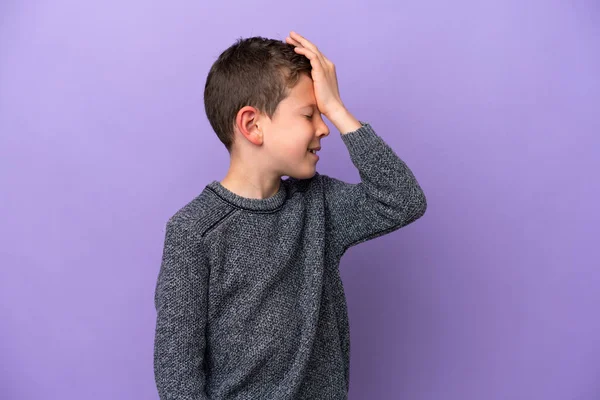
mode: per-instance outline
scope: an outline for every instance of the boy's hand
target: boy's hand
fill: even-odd
[[[300,54],[304,55],[310,60],[312,67],[312,77],[317,105],[320,112],[330,119],[334,116],[344,112],[345,108],[341,100],[339,92],[336,73],[334,64],[322,54],[314,44],[302,36],[293,31],[286,38],[286,42],[295,46],[295,51]]]

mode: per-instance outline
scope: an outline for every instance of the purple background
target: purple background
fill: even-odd
[[[229,157],[205,118],[202,96],[206,75],[216,56],[239,37],[258,35],[283,39],[292,28],[314,41],[337,66],[341,93],[347,107],[360,119],[368,121],[411,167],[428,196],[428,211],[422,219],[399,231],[349,249],[340,266],[348,300],[352,339],[350,399],[589,400],[600,398],[600,201],[600,7],[596,1],[457,1],[249,2],[47,1],[1,1],[0,6],[0,399],[157,399],[152,364],[155,317],[153,298],[167,219],[212,180],[224,178]],[[356,183],[359,177],[333,125],[331,135],[325,139],[318,171]]]

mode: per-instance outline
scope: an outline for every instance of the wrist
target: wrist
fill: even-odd
[[[335,119],[339,119],[343,117],[344,115],[348,113],[348,111],[344,105],[342,104],[332,108],[325,115],[326,117],[333,122]]]
[[[326,116],[335,126],[341,134],[345,134],[359,129],[362,125],[345,107],[341,106],[330,113],[326,114]]]

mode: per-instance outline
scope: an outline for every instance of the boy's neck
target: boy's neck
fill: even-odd
[[[264,177],[255,177],[248,173],[236,173],[230,170],[226,176],[220,181],[221,185],[230,191],[240,196],[251,199],[266,199],[275,195],[279,190],[281,182],[281,177],[274,177],[268,178]]]

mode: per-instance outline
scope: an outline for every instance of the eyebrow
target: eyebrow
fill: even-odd
[[[315,108],[318,106],[314,103],[308,103],[310,104],[306,104],[298,108],[299,109],[301,109],[309,107]]]

